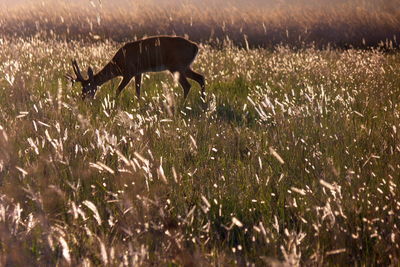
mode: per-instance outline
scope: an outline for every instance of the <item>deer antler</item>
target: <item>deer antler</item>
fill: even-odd
[[[77,78],[76,77],[75,81],[79,81],[80,82],[84,81],[84,80],[83,76],[82,76],[78,65],[76,60],[73,60],[72,63],[75,74]]]
[[[72,64],[74,72],[76,76],[76,78],[75,78],[70,74],[68,73],[64,75],[65,78],[70,81],[71,81],[73,85],[76,82],[80,82],[84,81],[84,79],[81,73],[78,65],[76,60],[72,60]]]

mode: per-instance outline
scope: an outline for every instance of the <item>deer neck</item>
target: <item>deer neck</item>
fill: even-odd
[[[114,62],[109,62],[105,67],[96,74],[94,76],[94,81],[97,86],[100,86],[110,80],[120,75],[122,75],[121,74],[117,66]]]

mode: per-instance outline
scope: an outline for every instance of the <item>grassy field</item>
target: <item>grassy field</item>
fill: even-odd
[[[53,41],[33,38],[28,41],[23,39],[1,40],[0,69],[0,264],[23,265],[27,264],[90,265],[228,265],[299,264],[306,265],[339,264],[380,265],[399,264],[400,248],[399,218],[400,118],[400,56],[395,53],[383,53],[377,50],[319,50],[311,48],[296,50],[280,47],[272,51],[261,49],[246,50],[230,46],[216,50],[204,44],[193,68],[207,77],[208,109],[203,113],[198,86],[194,85],[186,103],[182,102],[182,91],[166,73],[153,74],[145,76],[142,100],[135,99],[132,85],[118,99],[114,98],[117,81],[105,84],[92,103],[81,102],[79,85],[71,87],[62,76],[72,71],[70,60],[75,56],[84,70],[89,64],[98,71],[120,45],[112,42],[89,43]]]
[[[309,1],[233,1],[222,7],[223,0],[152,1],[148,2],[127,0],[109,1],[45,1],[0,2],[0,266],[47,266],[131,266],[135,265],[188,266],[389,265],[398,266],[400,262],[400,55],[398,51],[400,32],[400,10],[396,0]],[[115,99],[119,79],[104,84],[92,102],[81,100],[79,84],[71,85],[63,76],[72,72],[71,59],[77,59],[83,71],[90,65],[98,72],[124,42],[152,34],[180,34],[200,43],[200,52],[192,68],[206,76],[207,108],[200,99],[200,88],[194,82],[187,101],[183,101],[182,90],[168,73],[154,73],[143,76],[142,99],[136,99],[132,83]]]

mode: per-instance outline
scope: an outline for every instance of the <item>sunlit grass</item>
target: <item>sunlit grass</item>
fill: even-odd
[[[227,46],[219,50],[204,45],[192,68],[206,76],[208,109],[203,111],[198,86],[194,83],[187,102],[183,103],[182,90],[167,73],[150,74],[144,77],[142,99],[136,100],[132,84],[116,100],[115,91],[118,80],[104,85],[92,103],[81,102],[79,85],[70,86],[62,75],[72,71],[70,60],[75,57],[84,69],[90,66],[99,71],[120,45],[108,42],[92,44],[15,39],[2,41],[0,59],[0,264],[23,265],[34,261],[41,264],[142,265],[159,264],[201,265],[286,263],[307,265],[326,264],[398,264],[399,246],[399,135],[400,59],[398,54],[385,54],[379,51],[301,49],[295,51],[282,47],[272,51],[260,49],[248,50]]]

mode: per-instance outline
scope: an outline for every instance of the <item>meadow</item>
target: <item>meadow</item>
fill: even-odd
[[[101,88],[93,101],[81,101],[79,84],[72,85],[63,76],[72,72],[71,59],[77,59],[83,71],[90,65],[98,71],[122,44],[117,39],[100,37],[93,40],[63,37],[55,34],[52,38],[42,32],[36,35],[3,35],[0,41],[0,265],[118,266],[149,265],[181,266],[346,265],[398,265],[400,256],[400,170],[400,54],[389,46],[364,49],[324,49],[311,45],[296,48],[279,44],[272,49],[244,47],[227,38],[220,45],[210,42],[203,43],[192,68],[206,76],[207,109],[200,99],[200,88],[194,82],[187,101],[183,101],[183,91],[167,73],[152,73],[144,76],[141,99],[136,99],[132,83],[117,99],[114,92],[119,80],[110,81]]]

